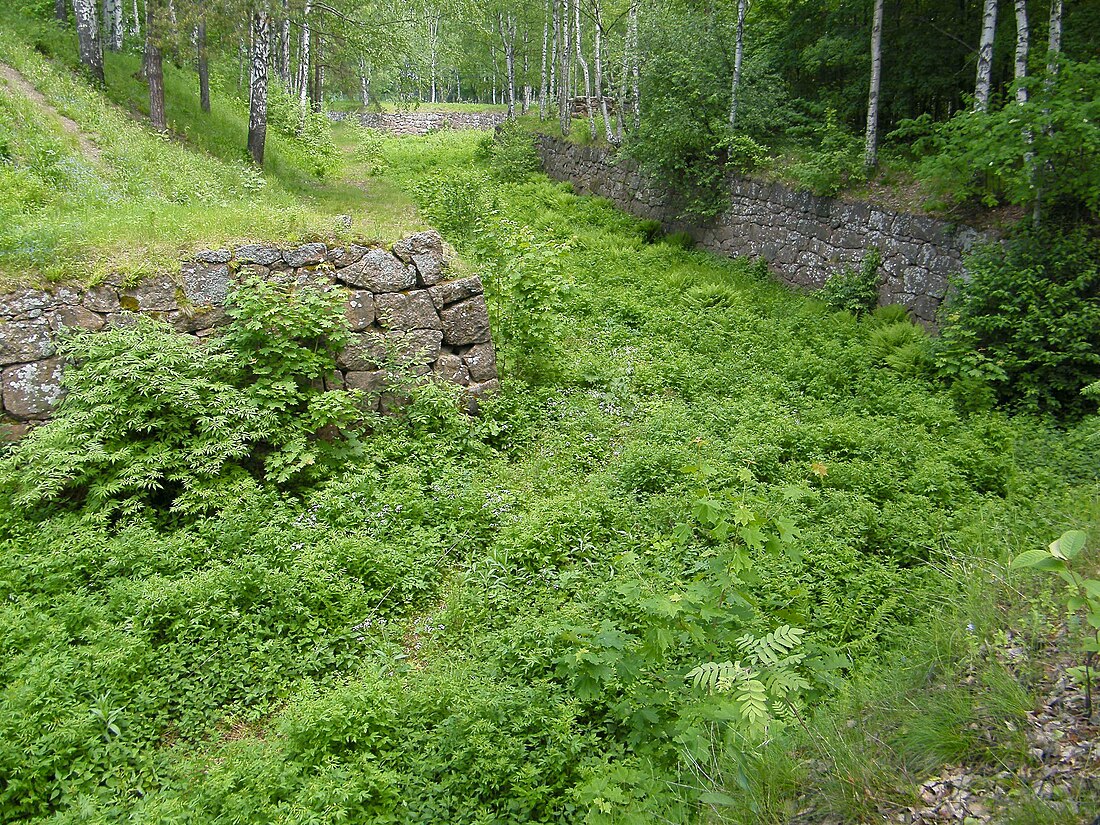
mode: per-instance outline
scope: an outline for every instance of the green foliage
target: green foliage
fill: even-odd
[[[831,275],[825,285],[818,293],[818,297],[833,311],[844,311],[859,315],[872,312],[878,304],[878,291],[880,280],[881,253],[876,249],[871,249],[865,254],[858,271],[848,265],[841,272]]]
[[[1027,104],[1012,102],[984,113],[965,108],[940,127],[920,148],[929,155],[922,163],[921,176],[934,186],[934,192],[943,201],[956,204],[973,198],[991,206],[1003,202],[1030,207],[1038,198],[1044,207],[1073,214],[1082,210],[1095,216],[1100,213],[1100,174],[1094,161],[1100,148],[1100,64],[1065,62],[1055,76],[1042,75],[1021,81],[1030,94]]]
[[[1082,614],[1084,618],[1082,649],[1084,653],[1083,666],[1075,669],[1086,689],[1085,717],[1090,719],[1092,711],[1092,662],[1100,651],[1100,579],[1087,578],[1075,569],[1074,562],[1086,546],[1088,540],[1085,531],[1072,530],[1064,533],[1045,550],[1035,549],[1025,551],[1013,559],[1009,569],[1031,569],[1055,573],[1066,583],[1067,587],[1065,606],[1071,620],[1079,620],[1078,613]]]
[[[508,120],[499,126],[491,139],[486,138],[481,147],[483,159],[487,161],[490,172],[496,180],[507,182],[521,181],[540,168],[539,160],[534,148],[534,139],[531,133],[518,124],[515,120]]]
[[[1083,414],[1088,403],[1080,391],[1100,377],[1100,244],[1083,230],[1068,232],[1050,229],[1022,233],[1005,245],[982,248],[968,260],[969,278],[956,284],[941,314],[943,329],[936,348],[940,371],[950,380],[987,383],[1000,401],[1025,410],[1049,412],[1071,417]]]
[[[4,484],[16,504],[25,508],[76,503],[90,513],[132,513],[152,503],[182,513],[197,513],[222,506],[228,498],[254,495],[259,481],[280,484],[316,476],[328,462],[346,455],[354,442],[320,436],[323,430],[355,432],[362,416],[356,393],[323,393],[320,380],[335,368],[334,357],[347,335],[339,294],[308,289],[285,290],[253,280],[233,294],[227,303],[232,320],[224,336],[204,344],[145,317],[103,333],[74,334],[61,345],[61,354],[76,363],[65,374],[66,397],[56,418],[30,435],[2,465]]]
[[[920,376],[931,372],[934,364],[932,344],[923,328],[907,320],[885,323],[872,330],[869,337],[869,347],[872,358],[876,362],[905,375]]]
[[[863,175],[861,145],[858,139],[839,124],[836,111],[829,107],[824,114],[823,120],[818,121],[808,128],[801,129],[799,133],[816,147],[788,170],[796,182],[820,196],[834,196]]]

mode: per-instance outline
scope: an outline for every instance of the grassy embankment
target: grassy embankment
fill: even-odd
[[[1033,759],[1020,732],[1026,711],[1041,701],[1034,672],[1005,663],[1010,644],[1042,650],[1059,627],[1056,599],[1038,583],[1005,573],[1004,561],[1077,525],[1098,534],[1097,419],[1066,429],[993,411],[965,413],[929,379],[889,369],[875,340],[875,319],[856,320],[778,287],[745,261],[723,261],[650,236],[651,228],[536,175],[513,185],[495,181],[477,156],[478,135],[444,134],[421,140],[389,141],[351,166],[373,192],[408,192],[486,277],[506,373],[505,391],[473,422],[426,402],[381,427],[359,455],[311,483],[285,487],[267,481],[198,517],[170,512],[159,494],[128,515],[101,516],[80,497],[26,509],[0,499],[0,813],[5,821],[168,822],[784,822],[810,805],[821,815],[876,822],[883,808],[915,803],[919,781],[950,762],[1015,769]],[[683,677],[696,663],[738,657],[737,636],[789,624],[805,630],[806,662],[790,665],[807,680],[762,738],[742,725],[737,695],[702,696]],[[101,102],[102,117],[136,146],[125,159],[166,152],[151,168],[189,163],[188,187],[220,188],[233,181],[216,133],[190,136],[213,154],[150,137]],[[209,239],[189,193],[171,245],[219,243],[247,229],[280,237],[279,223],[225,225],[246,199],[213,208],[223,218]],[[99,226],[89,205],[72,209],[61,198],[17,225],[25,238],[66,238]],[[1006,822],[1074,822],[1097,811],[1084,786],[1061,799],[1015,805]],[[52,242],[67,263],[104,259],[134,236],[105,222],[93,250]],[[4,55],[49,91],[71,81],[2,35]],[[282,203],[324,221],[325,184],[310,201],[293,194],[307,177],[261,195],[276,216]],[[68,155],[77,151],[49,122],[33,127]],[[348,154],[365,146],[350,127],[335,134]],[[130,180],[112,166],[101,179],[127,193]],[[743,590],[753,609],[736,609],[730,591]],[[4,174],[35,174],[10,163]]]
[[[259,238],[287,243],[315,238],[392,240],[418,225],[410,201],[382,180],[362,181],[328,163],[320,164],[324,179],[318,178],[318,151],[273,124],[268,134],[266,162],[263,174],[246,162],[247,109],[228,80],[214,83],[211,114],[199,111],[194,73],[164,63],[169,136],[159,137],[147,130],[145,86],[135,76],[141,62],[136,54],[106,54],[107,99],[72,74],[75,36],[6,12],[0,16],[0,60],[23,75],[46,99],[43,107],[0,81],[0,196],[0,279],[9,284],[40,278],[91,280],[113,270],[136,274],[172,266],[182,252]],[[70,117],[95,153],[82,152],[77,135],[65,130],[56,113]],[[345,213],[353,218],[350,231],[337,218]]]

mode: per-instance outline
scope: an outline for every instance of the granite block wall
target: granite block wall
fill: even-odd
[[[494,111],[472,112],[445,112],[412,111],[392,113],[362,113],[330,112],[328,117],[335,122],[340,122],[350,119],[357,120],[363,127],[385,131],[400,136],[420,136],[444,129],[467,130],[494,130],[506,120],[506,113]]]
[[[821,197],[780,184],[735,175],[729,179],[729,208],[707,223],[690,223],[680,219],[669,192],[630,160],[614,156],[608,148],[582,146],[542,135],[535,144],[545,172],[553,179],[572,182],[579,193],[604,196],[626,211],[643,218],[660,221],[667,230],[688,232],[702,248],[721,254],[765,259],[774,274],[791,286],[821,288],[830,275],[849,265],[858,267],[868,249],[877,248],[882,256],[884,277],[880,287],[880,304],[901,303],[923,324],[934,327],[937,310],[946,293],[950,277],[963,269],[963,257],[976,243],[996,241],[993,234],[925,216],[894,211],[873,204]]]
[[[395,357],[408,370],[463,386],[472,401],[498,388],[496,361],[482,284],[478,277],[451,278],[449,253],[437,232],[421,232],[405,238],[389,248],[358,246],[332,248],[317,242],[290,249],[258,244],[201,252],[182,264],[179,274],[155,276],[132,284],[113,277],[87,290],[63,285],[51,290],[25,289],[0,296],[0,423],[9,436],[21,434],[29,426],[48,417],[64,393],[60,382],[65,363],[55,354],[55,336],[64,327],[95,331],[131,322],[136,314],[147,314],[165,321],[179,332],[205,338],[228,320],[223,305],[232,285],[251,275],[302,287],[309,285],[343,291],[352,341],[338,357],[339,370],[331,379],[332,385],[381,392],[386,378],[384,360]]]

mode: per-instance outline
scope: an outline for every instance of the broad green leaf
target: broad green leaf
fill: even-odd
[[[1066,531],[1062,536],[1050,545],[1050,551],[1053,556],[1065,560],[1071,560],[1077,556],[1085,546],[1087,539],[1085,532],[1078,530]]]
[[[1052,557],[1048,551],[1039,549],[1033,549],[1025,551],[1012,560],[1009,569],[1012,570],[1036,567],[1040,563]]]

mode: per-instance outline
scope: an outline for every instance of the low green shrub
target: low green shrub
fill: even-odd
[[[1090,404],[1081,391],[1100,378],[1100,241],[1083,229],[1065,232],[1054,228],[1024,231],[1004,245],[985,246],[968,259],[968,278],[956,281],[941,313],[942,333],[936,347],[939,372],[950,381],[986,382],[1000,401],[1019,409],[1076,417],[1088,411]]]
[[[499,126],[491,139],[486,138],[481,144],[481,154],[488,163],[491,174],[498,180],[508,182],[521,181],[540,168],[540,161],[535,151],[533,135],[513,120],[508,120]]]
[[[881,253],[876,249],[871,249],[865,255],[858,270],[849,266],[840,272],[829,277],[824,287],[819,291],[818,295],[832,311],[844,311],[859,315],[872,312],[878,304],[878,290],[880,279]]]

